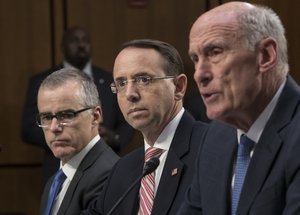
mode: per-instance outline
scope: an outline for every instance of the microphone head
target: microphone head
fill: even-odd
[[[153,157],[147,161],[145,165],[143,170],[143,174],[142,175],[144,176],[151,173],[156,170],[156,169],[159,165],[160,162],[158,157]]]

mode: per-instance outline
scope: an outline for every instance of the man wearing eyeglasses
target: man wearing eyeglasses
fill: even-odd
[[[64,34],[61,43],[61,49],[64,59],[62,63],[35,75],[30,78],[22,115],[21,128],[21,136],[23,141],[45,149],[43,164],[43,185],[55,171],[58,168],[59,164],[58,160],[53,157],[51,151],[49,151],[44,139],[43,133],[41,131],[36,125],[35,120],[35,116],[38,111],[37,108],[37,93],[41,82],[51,73],[61,68],[75,68],[80,70],[92,78],[98,90],[100,98],[103,103],[102,107],[103,113],[103,120],[100,125],[99,130],[100,134],[113,149],[116,153],[121,153],[125,146],[131,142],[134,133],[132,127],[128,125],[118,107],[116,96],[111,94],[109,86],[113,79],[110,73],[94,65],[92,59],[92,45],[90,35],[84,28],[78,26],[74,26],[67,29]]]
[[[111,169],[118,159],[118,157],[115,153],[98,134],[98,127],[103,115],[96,86],[90,78],[84,73],[75,69],[61,69],[49,75],[42,83],[39,89],[37,99],[39,112],[36,118],[37,125],[42,128],[47,144],[56,158],[60,159],[60,166],[59,177],[56,175],[49,179],[45,187],[41,204],[41,215],[71,215],[78,214],[90,204],[101,191]],[[55,185],[60,183],[59,187]]]
[[[176,49],[167,43],[155,40],[144,39],[140,40],[134,40],[124,44],[120,52],[115,60],[113,73],[114,81],[111,85],[112,92],[117,94],[118,104],[127,122],[142,133],[144,140],[144,146],[132,152],[120,159],[113,169],[101,195],[96,203],[90,207],[84,214],[106,214],[114,215],[127,214],[154,214],[158,215],[175,214],[183,200],[186,189],[191,182],[194,166],[193,164],[199,147],[206,130],[206,125],[200,122],[196,122],[193,118],[183,107],[183,98],[187,85],[187,78],[185,74],[182,61]],[[142,175],[144,164],[151,155],[155,153],[161,162],[154,172],[142,178],[120,202],[120,204],[116,204],[129,187]]]

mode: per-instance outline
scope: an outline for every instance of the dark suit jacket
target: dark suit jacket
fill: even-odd
[[[56,172],[59,166],[59,160],[55,158],[46,143],[42,129],[37,126],[36,121],[36,114],[38,113],[37,104],[37,96],[39,87],[41,83],[48,75],[57,70],[63,68],[62,64],[55,67],[31,77],[28,87],[28,89],[22,116],[22,138],[24,142],[39,146],[43,146],[46,151],[44,165],[44,181],[48,180],[50,176]],[[92,66],[93,80],[97,87],[102,104],[103,116],[103,125],[117,133],[120,137],[116,145],[110,145],[116,152],[123,146],[130,142],[133,135],[133,128],[129,125],[128,125],[120,111],[117,103],[116,96],[111,92],[110,85],[113,80],[111,74],[97,67]]]
[[[184,198],[184,194],[188,186],[191,182],[194,169],[194,162],[199,147],[206,130],[206,125],[195,121],[189,113],[185,112],[177,128],[169,150],[154,202],[152,213],[154,215],[158,215],[175,214]],[[113,169],[105,187],[95,207],[89,207],[90,211],[83,214],[107,214],[109,211],[131,184],[141,175],[144,163],[144,148],[142,147],[121,158]],[[138,195],[140,186],[140,180],[137,185],[131,191],[112,214],[117,215],[128,215],[137,214],[139,203],[139,199]],[[178,173],[172,176],[172,170],[177,168]]]
[[[79,166],[70,184],[60,207],[57,215],[75,215],[79,214],[84,209],[98,196],[103,187],[104,183],[108,176],[113,166],[119,158],[107,144],[101,139],[95,145],[88,153],[82,161]],[[49,179],[46,185],[44,191],[42,198],[41,207],[41,214],[47,203],[47,198],[54,176]]]
[[[240,201],[237,210],[237,214],[269,215],[294,214],[300,214],[300,141],[299,128],[295,133],[295,124],[300,125],[299,119],[300,111],[300,90],[298,85],[289,77],[272,115],[268,121],[259,141],[256,145],[245,179],[243,188],[241,192]],[[237,146],[237,130],[219,122],[212,122],[209,129],[201,151],[198,157],[196,171],[192,184],[188,191],[184,204],[178,214],[191,215],[195,214],[216,215],[220,215],[231,214],[231,185],[233,169],[233,165],[236,154]]]

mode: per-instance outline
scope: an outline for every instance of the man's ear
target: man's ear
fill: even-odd
[[[104,121],[103,120],[102,110],[100,106],[96,106],[93,111],[93,117],[92,121],[93,119],[92,123],[93,125],[97,125],[97,126]]]
[[[272,38],[271,37],[267,37],[259,42],[258,47],[258,53],[259,51],[258,58],[258,63],[260,72],[263,73],[272,70],[276,65],[278,60],[277,58],[277,54],[278,50],[277,49],[277,45],[276,41]]]
[[[175,88],[175,99],[177,100],[181,100],[184,96],[186,91],[187,85],[187,78],[185,74],[181,74],[177,76],[175,80],[174,78]]]

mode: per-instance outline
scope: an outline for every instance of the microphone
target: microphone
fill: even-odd
[[[143,170],[142,177],[143,177],[151,173],[156,170],[156,169],[159,165],[160,162],[158,157],[153,157],[147,161],[145,165]]]
[[[140,180],[145,176],[151,173],[156,170],[156,169],[159,165],[160,162],[158,157],[153,157],[147,161],[144,167],[142,175],[137,178],[131,185],[123,194],[114,205],[106,215],[111,215],[112,213],[123,200],[126,196]]]

